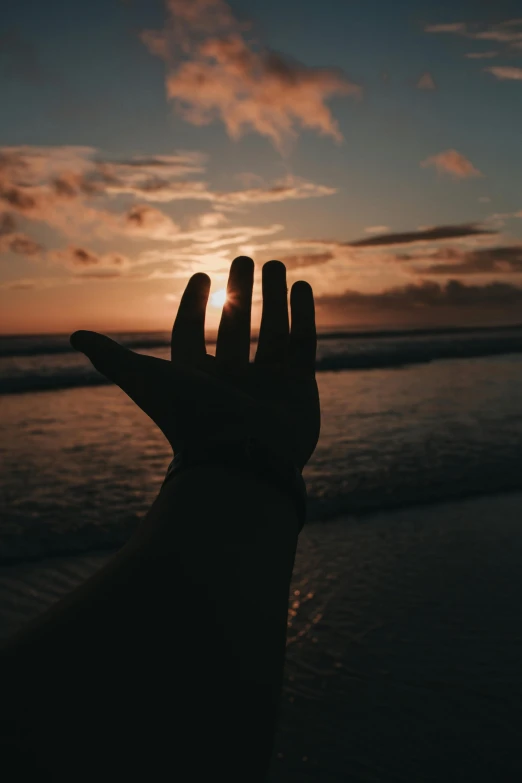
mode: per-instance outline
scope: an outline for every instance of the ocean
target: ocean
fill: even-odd
[[[309,521],[313,524],[335,516],[439,502],[451,499],[522,489],[522,327],[503,328],[327,333],[319,337],[317,366],[322,408],[322,431],[318,447],[305,473],[309,495]],[[113,548],[123,544],[159,489],[171,456],[167,442],[142,412],[117,388],[106,384],[83,356],[69,348],[67,336],[0,337],[0,433],[1,485],[0,564]],[[168,334],[115,334],[124,345],[162,357],[168,356]]]
[[[522,701],[520,608],[522,601],[522,327],[333,333],[319,336],[318,377],[322,407],[322,434],[317,449],[305,472],[309,496],[309,521],[300,535],[290,593],[286,668],[281,717],[269,783],[413,783],[521,781],[522,765],[519,751]],[[167,441],[118,388],[103,383],[83,356],[70,350],[66,336],[0,338],[0,638],[8,635],[94,573],[129,536],[159,490],[171,457]],[[162,357],[169,354],[166,334],[116,335],[124,344]]]

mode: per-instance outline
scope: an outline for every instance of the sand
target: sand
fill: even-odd
[[[305,528],[301,536],[292,586],[287,666],[282,718],[270,779],[273,783],[409,781],[413,783],[522,780],[522,495],[505,495],[350,519],[346,518]],[[0,569],[0,632],[4,637],[99,567],[108,557],[104,554]]]

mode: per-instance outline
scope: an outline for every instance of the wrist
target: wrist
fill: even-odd
[[[238,479],[247,478],[256,479],[269,486],[273,486],[285,494],[292,500],[299,523],[299,531],[303,527],[306,516],[306,488],[300,471],[291,460],[264,445],[260,440],[252,438],[241,439],[202,444],[185,448],[178,452],[169,466],[163,486],[186,471],[206,467],[224,467]]]
[[[293,542],[294,547],[299,530],[299,523],[295,506],[289,494],[263,478],[224,464],[206,464],[193,466],[170,476],[169,480],[164,482],[154,503],[131,539],[133,549],[148,542],[154,551],[167,555],[187,545],[209,549],[227,547],[240,538],[250,539],[260,533]]]

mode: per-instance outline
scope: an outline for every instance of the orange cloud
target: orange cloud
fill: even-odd
[[[93,178],[101,190],[110,195],[122,194],[126,193],[153,201],[170,201],[186,198],[205,198],[207,187],[205,182],[183,179],[204,171],[205,156],[198,152],[181,152],[173,155],[137,156],[124,160],[98,161],[93,172]]]
[[[108,160],[95,149],[88,147],[19,147],[0,147],[0,252],[14,252],[35,260],[40,258],[50,266],[48,277],[10,281],[10,287],[28,288],[61,286],[71,281],[78,284],[97,279],[110,281],[120,278],[131,281],[183,277],[200,266],[219,274],[225,272],[231,255],[247,244],[280,231],[284,228],[281,224],[257,225],[237,225],[221,211],[239,211],[248,206],[327,196],[336,193],[335,189],[290,176],[271,183],[249,177],[249,187],[230,191],[214,191],[198,176],[205,170],[205,158],[198,152],[179,152],[172,155],[136,156],[121,160]],[[189,219],[181,226],[156,206],[181,199],[196,199],[216,210]],[[159,250],[148,248],[128,255],[104,250],[100,242],[122,237],[135,241],[152,240],[165,243]],[[34,239],[17,229],[44,224],[64,239],[64,246],[46,250]],[[312,259],[295,252],[288,260],[292,267],[326,264],[332,255],[329,249],[320,248]],[[63,271],[63,277],[55,277],[50,269],[60,266]],[[125,195],[125,208],[115,208],[122,202],[115,197]]]
[[[433,166],[441,173],[447,173],[457,179],[462,179],[482,176],[481,172],[464,156],[460,153],[453,149],[451,149],[428,158],[420,163],[423,168]]]
[[[35,259],[39,257],[43,251],[42,245],[36,242],[29,237],[23,234],[13,234],[0,236],[0,254],[9,252]]]
[[[375,226],[369,226],[365,228],[365,232],[369,234],[382,234],[386,233],[390,231],[389,227],[384,225],[379,225]]]
[[[329,251],[321,253],[302,254],[285,256],[280,259],[286,266],[290,270],[299,269],[307,267],[324,265],[335,258],[334,254]]]
[[[208,212],[198,216],[196,223],[198,227],[203,229],[216,227],[228,223],[228,218],[221,212]]]
[[[496,246],[471,250],[446,249],[438,251],[427,256],[417,255],[406,256],[399,260],[418,261],[430,261],[429,266],[423,268],[423,274],[448,275],[506,274],[522,274],[522,244],[513,244],[515,245]]]
[[[488,72],[494,75],[499,80],[522,80],[522,68],[511,66],[494,66],[483,69]]]
[[[179,179],[204,171],[203,156],[196,152],[187,152],[170,155],[144,157],[140,156],[121,161],[107,161],[97,156],[96,149],[80,147],[48,148],[25,147],[0,147],[0,204],[4,209],[35,220],[44,220],[58,227],[71,220],[74,209],[81,203],[76,217],[83,222],[91,222],[94,217],[107,224],[112,216],[88,211],[87,204],[103,198],[126,194],[142,200],[166,203],[179,200],[202,200],[225,206],[235,205],[267,203],[289,199],[300,199],[326,196],[336,193],[336,189],[306,181],[296,177],[288,177],[273,184],[233,191],[213,192],[205,181],[190,179]]]
[[[2,237],[14,233],[16,229],[16,223],[14,219],[9,213],[0,214],[0,237]]]
[[[74,246],[69,246],[62,250],[54,250],[49,252],[48,256],[53,262],[58,263],[73,269],[84,269],[92,267],[103,268],[115,268],[122,269],[128,266],[130,262],[125,256],[117,253],[109,253],[99,255],[82,247]]]
[[[213,199],[216,203],[233,205],[270,203],[288,200],[295,200],[332,195],[338,192],[336,188],[320,185],[289,176],[271,186],[266,187],[250,188],[245,190],[215,193]]]
[[[429,25],[425,27],[425,31],[431,33],[456,33],[461,34],[465,33],[467,29],[467,24],[458,22],[457,23],[439,24]]]
[[[78,203],[82,201],[82,209],[78,216],[86,219],[85,201],[125,193],[145,197],[149,200],[172,200],[176,198],[189,198],[194,194],[199,198],[202,190],[206,199],[206,184],[189,181],[175,181],[180,177],[202,171],[202,156],[198,153],[182,153],[170,156],[138,157],[122,161],[107,161],[97,157],[96,149],[83,147],[38,147],[23,146],[0,148],[0,203],[4,209],[20,213],[31,219],[46,220],[53,225],[60,224],[59,211],[68,212],[67,218]]]
[[[392,246],[411,244],[430,243],[480,236],[495,235],[496,231],[469,223],[467,224],[434,226],[410,231],[381,234],[342,244],[353,247]]]
[[[260,227],[228,225],[230,221],[218,211],[205,215],[197,226],[183,231],[171,217],[150,203],[167,203],[183,199],[201,200],[219,210],[236,211],[246,206],[326,196],[336,193],[335,189],[290,176],[271,184],[231,191],[212,191],[206,182],[188,177],[204,171],[204,157],[198,152],[180,152],[173,155],[151,156],[137,156],[123,160],[105,160],[95,149],[86,147],[25,147],[0,147],[0,236],[0,252],[10,251],[36,258],[43,249],[38,243],[23,234],[15,234],[15,217],[26,223],[43,223],[67,237],[70,246],[78,246],[88,238],[107,239],[121,236],[137,240],[145,239],[187,245],[200,245],[200,252],[251,241],[255,237],[272,233],[283,226]],[[65,250],[51,251],[48,258],[71,267],[81,262],[69,248]],[[113,207],[115,196],[124,194],[139,201],[121,212],[116,212]],[[111,257],[95,255],[97,264],[110,265]]]
[[[34,259],[40,256],[44,250],[43,246],[29,237],[23,234],[16,234],[8,239],[8,250],[16,254],[26,256]]]
[[[324,295],[316,298],[317,309],[345,315],[355,309],[379,312],[396,312],[402,316],[414,315],[426,319],[431,311],[440,311],[453,310],[462,314],[462,308],[472,309],[481,312],[485,310],[494,310],[506,315],[516,315],[522,303],[522,287],[497,281],[481,286],[467,285],[453,278],[442,284],[425,280],[376,292],[368,293],[348,289],[344,293]]]
[[[12,215],[8,213],[4,213],[0,215],[0,253],[12,252],[16,254],[25,256],[34,259],[40,256],[43,250],[41,245],[22,233],[18,233],[16,229],[16,223]]]
[[[469,24],[460,22],[456,23],[428,25],[424,28],[425,32],[438,34],[442,33],[451,34],[474,40],[483,41],[493,41],[502,44],[506,44],[507,50],[522,49],[522,19],[517,19],[510,19],[497,24],[489,25],[475,23]],[[466,54],[467,57],[479,59],[482,57],[494,56],[498,53],[486,52]]]
[[[431,90],[436,90],[437,86],[433,77],[429,72],[425,72],[420,78],[417,84],[418,89],[430,91]]]
[[[468,59],[491,59],[497,57],[499,53],[496,51],[487,50],[489,51],[477,52],[471,52],[466,54],[465,57]]]
[[[408,231],[370,235],[358,240],[347,241],[324,239],[284,239],[241,246],[240,252],[258,257],[276,257],[288,264],[290,269],[297,269],[301,267],[318,268],[313,284],[319,293],[326,292],[330,289],[337,290],[342,280],[357,279],[362,286],[364,280],[391,280],[398,274],[426,272],[425,266],[419,269],[407,262],[417,261],[432,265],[436,262],[458,263],[475,249],[497,241],[498,231],[473,224],[433,226]],[[513,271],[499,263],[494,271],[499,273]],[[507,262],[507,254],[502,261]],[[458,267],[453,274],[458,274]]]
[[[312,68],[264,48],[256,47],[246,40],[244,33],[246,26],[237,21],[225,0],[167,0],[168,21],[165,31],[145,31],[141,38],[151,53],[163,59],[167,67],[166,88],[168,98],[174,100],[182,116],[194,125],[207,125],[219,117],[232,138],[237,139],[249,129],[269,137],[280,151],[289,140],[296,136],[299,128],[313,129],[340,142],[342,135],[326,101],[337,95],[360,95],[360,87],[349,81],[338,69]]]
[[[128,210],[124,217],[124,232],[134,235],[163,240],[174,238],[180,230],[178,225],[169,217],[159,210],[152,207],[146,204],[136,204]]]
[[[5,290],[19,290],[42,289],[48,289],[63,285],[67,285],[74,282],[74,278],[70,277],[57,278],[43,277],[39,277],[37,278],[20,278],[0,283],[0,289]]]

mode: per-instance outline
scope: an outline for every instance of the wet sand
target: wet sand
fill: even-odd
[[[481,781],[520,781],[522,775],[522,496],[513,494],[380,514],[358,519],[345,518],[305,528],[301,536],[292,585],[286,679],[281,723],[270,779],[272,783],[407,781],[413,783]],[[108,558],[106,554],[0,568],[0,634],[4,637],[88,576]]]

